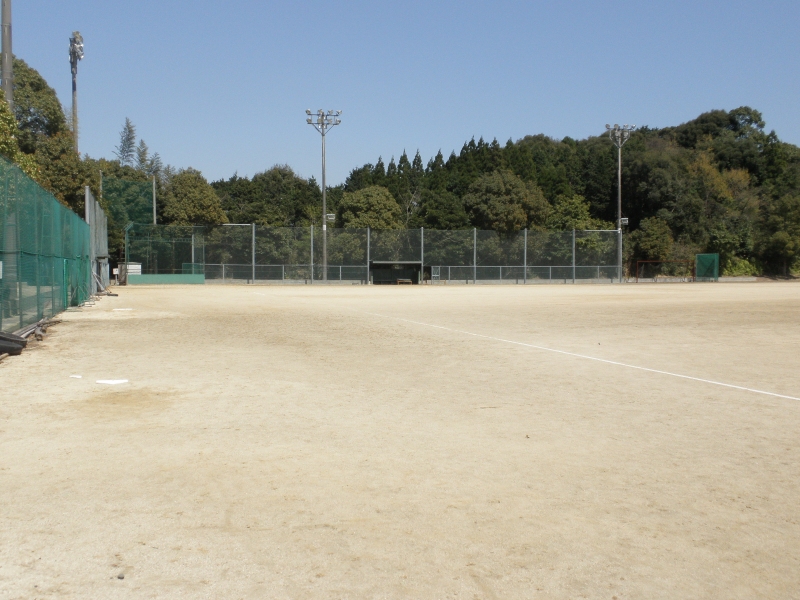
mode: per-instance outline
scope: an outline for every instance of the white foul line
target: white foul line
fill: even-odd
[[[375,313],[365,313],[367,314],[414,324],[481,338],[535,349],[594,361],[638,370],[670,376],[750,392],[780,398],[800,401],[800,398],[716,381],[644,367],[629,364],[561,350],[491,336],[412,320]]]

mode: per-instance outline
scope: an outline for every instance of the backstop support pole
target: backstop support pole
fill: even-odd
[[[475,285],[477,278],[477,230],[475,227],[473,230],[473,282]]]
[[[314,249],[314,229],[312,224],[310,227],[310,266],[311,270],[309,283],[313,284],[314,274],[314,259],[313,255]]]
[[[523,284],[527,284],[527,235],[528,231],[527,228],[524,231],[524,238],[523,261],[523,265],[524,269],[523,274]]]
[[[420,227],[421,241],[421,262],[420,283],[424,282],[424,227]]]
[[[153,225],[157,225],[157,206],[156,183],[156,178],[157,177],[153,176],[152,185],[153,210]]]
[[[253,222],[252,227],[252,271],[251,280],[252,284],[255,284],[255,276],[256,254],[256,226]]]
[[[371,231],[370,227],[367,227],[367,252],[366,254],[367,258],[366,269],[367,267],[366,278],[366,284],[370,284],[370,276],[369,272],[370,258],[370,251]]]
[[[572,231],[572,283],[575,284],[576,274],[576,251],[575,232],[575,228]]]

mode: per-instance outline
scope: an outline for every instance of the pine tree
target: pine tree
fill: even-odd
[[[128,117],[126,118],[124,127],[120,133],[120,143],[115,149],[114,153],[117,157],[122,165],[132,165],[135,153],[136,137],[136,132],[135,127]]]
[[[372,174],[373,175],[372,180],[374,185],[385,186],[386,172],[384,164],[380,155],[379,158],[373,169]]]
[[[147,173],[150,156],[149,158],[149,149],[147,145],[143,139],[140,139],[135,153],[136,155],[136,163],[135,165],[137,169]]]

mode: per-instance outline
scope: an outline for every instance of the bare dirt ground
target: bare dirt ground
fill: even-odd
[[[800,402],[509,343],[514,341],[800,398],[800,284],[686,284],[688,285],[323,287],[221,286],[120,288],[119,296],[67,314],[46,340],[0,364],[0,598],[800,598]],[[96,383],[97,379],[129,379],[116,387]]]

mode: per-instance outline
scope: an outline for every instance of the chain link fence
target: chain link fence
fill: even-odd
[[[0,331],[15,331],[46,317],[52,316],[68,307],[83,304],[91,295],[90,236],[89,225],[4,158],[0,157],[0,262]]]
[[[317,228],[276,228],[253,225],[227,225],[208,227],[134,224],[128,227],[125,243],[129,266],[142,274],[204,274],[207,282],[310,282],[322,280],[349,282],[383,282],[411,278],[414,284],[422,281],[475,283],[482,281],[525,283],[546,282],[573,282],[577,280],[618,281],[621,272],[616,258],[620,235],[618,231],[578,231],[556,232],[522,231],[506,234],[471,229],[450,231],[419,229],[391,230],[352,229],[327,229],[327,273],[323,272],[322,231]]]

